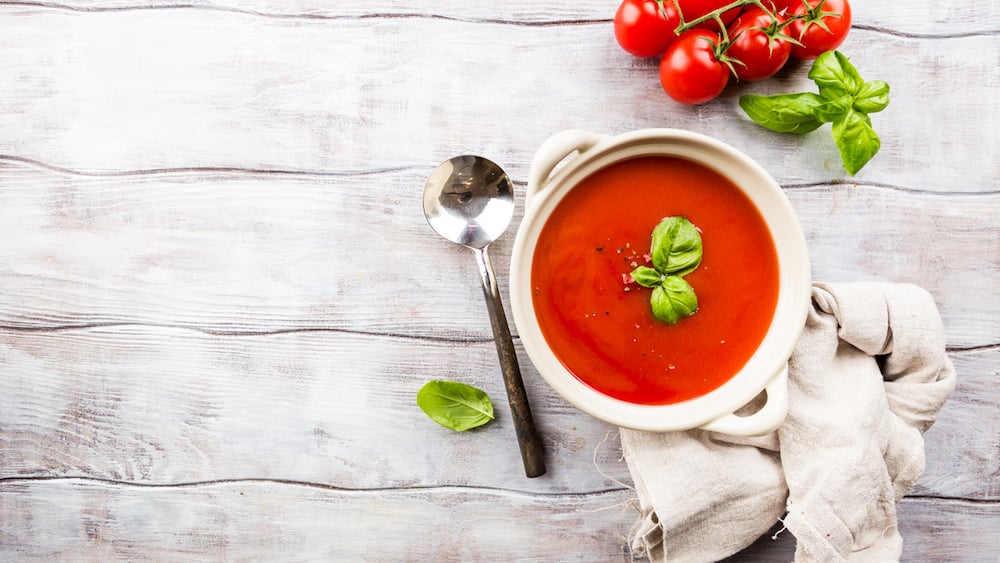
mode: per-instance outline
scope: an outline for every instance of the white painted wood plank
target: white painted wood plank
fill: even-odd
[[[629,480],[615,429],[572,408],[548,388],[519,349],[533,410],[547,449],[549,473],[541,479],[524,479],[492,342],[454,343],[319,331],[253,336],[223,337],[183,329],[125,326],[77,330],[0,333],[0,478],[83,476],[145,484],[172,484],[243,478],[283,479],[354,489],[467,485],[536,492],[576,493],[609,489]],[[953,353],[959,372],[959,388],[927,436],[928,473],[918,489],[919,494],[1000,501],[1000,423],[994,409],[1000,400],[1000,349]],[[498,420],[475,432],[455,433],[434,424],[415,405],[415,393],[428,379],[461,380],[486,390],[495,402]]]
[[[801,137],[768,133],[742,116],[735,103],[739,93],[811,90],[804,64],[760,85],[734,87],[710,106],[683,107],[670,101],[660,89],[654,62],[633,59],[616,46],[607,22],[560,26],[529,26],[430,18],[292,19],[199,9],[137,10],[84,13],[49,8],[0,6],[6,32],[0,42],[0,75],[18,78],[0,82],[0,152],[68,168],[91,171],[210,167],[311,171],[371,170],[404,166],[431,166],[454,154],[477,151],[495,157],[522,179],[535,148],[552,133],[569,127],[616,133],[651,126],[681,127],[713,135],[750,153],[786,185],[841,179],[845,176],[827,130]],[[859,181],[947,192],[995,191],[1000,161],[981,156],[1000,153],[1000,70],[995,63],[1000,49],[1000,34],[918,39],[857,28],[844,46],[864,75],[889,81],[893,89],[891,108],[873,118],[883,141],[882,153],[859,175]],[[978,150],[966,150],[972,138]]]
[[[186,560],[282,560],[449,561],[556,560],[570,555],[583,561],[623,560],[623,528],[632,524],[626,517],[617,529],[606,514],[625,512],[615,506],[627,501],[628,494],[620,492],[590,495],[536,496],[466,488],[389,491],[345,491],[270,482],[238,482],[176,488],[142,488],[75,480],[65,481],[0,483],[0,510],[5,514],[0,541],[0,556],[46,557],[94,560],[123,559],[156,560],[182,558]],[[32,520],[48,523],[38,527]]]
[[[194,6],[210,9],[240,11],[284,17],[341,18],[410,16],[415,17],[441,17],[467,21],[497,21],[536,24],[568,23],[605,20],[609,24],[619,3],[615,0],[580,0],[572,2],[539,2],[531,0],[480,0],[473,2],[458,0],[439,0],[429,3],[418,0],[365,0],[346,4],[325,2],[321,0],[244,0],[239,2],[223,0],[160,0],[148,1],[126,0],[68,0],[59,5],[82,11],[116,10],[134,8],[170,7],[183,8]],[[852,7],[854,26],[862,28],[886,29],[901,34],[935,36],[962,34],[990,34],[1000,32],[1000,16],[991,0],[970,0],[962,3],[942,2],[911,2],[895,4],[887,10],[884,2],[873,0],[853,0]]]
[[[217,331],[268,331],[320,327],[382,333],[458,336],[472,327],[482,338],[482,322],[488,326],[472,255],[435,236],[419,211],[424,170],[371,175],[295,176],[220,174],[165,174],[102,178],[40,174],[15,165],[0,175],[0,236],[17,244],[0,246],[4,291],[0,297],[3,322],[12,326],[98,324],[127,322],[200,327]]]
[[[91,476],[109,480],[149,483],[181,483],[220,479],[258,478],[287,479],[349,488],[416,487],[440,485],[472,485],[545,492],[601,490],[613,484],[601,471],[619,480],[627,477],[615,429],[574,410],[545,386],[522,353],[524,378],[548,456],[549,473],[541,479],[525,479],[493,343],[453,343],[329,332],[305,332],[255,336],[223,337],[183,329],[125,326],[50,332],[1,332],[0,340],[0,476]],[[484,429],[463,433],[449,431],[427,418],[414,402],[418,389],[430,379],[455,379],[484,389],[495,400],[497,419]]]
[[[1000,500],[1000,414],[997,407],[1000,403],[1000,349],[994,347],[978,350],[950,353],[958,376],[956,389],[942,409],[935,424],[925,434],[926,469],[910,493],[916,496]]]
[[[1000,318],[988,312],[1000,307],[1000,282],[991,279],[1000,274],[1000,201],[997,195],[961,196],[950,194],[917,194],[901,190],[852,184],[835,186],[814,186],[786,189],[806,234],[814,279],[825,281],[865,281],[910,282],[928,289],[936,300],[945,323],[945,333],[949,346],[962,347],[1000,343]]]
[[[469,488],[381,491],[342,491],[283,483],[244,481],[185,487],[137,487],[80,480],[26,481],[0,482],[0,509],[6,516],[0,525],[0,556],[9,559],[31,558],[86,560],[173,559],[180,557],[190,561],[259,559],[402,561],[632,561],[625,537],[637,514],[629,505],[631,491],[619,490],[601,494],[538,496]],[[904,538],[903,560],[969,560],[1000,549],[995,531],[1000,505],[949,500],[906,498],[899,507],[900,530]],[[730,561],[772,561],[789,559],[794,549],[794,537],[786,531],[775,542],[766,536]]]
[[[259,332],[320,328],[465,340],[490,338],[490,329],[471,253],[437,237],[423,219],[419,197],[430,167],[373,174],[325,175],[186,172],[99,177],[65,174],[14,162],[0,162],[0,239],[17,243],[0,245],[0,325],[24,328],[131,323],[189,327],[218,332]],[[787,188],[808,237],[815,279],[834,281],[878,280],[917,283],[935,294],[944,317],[949,346],[965,347],[1000,343],[1000,296],[990,288],[1000,287],[1000,239],[995,218],[1000,216],[1000,193],[957,197],[859,185]],[[512,238],[522,210],[520,204],[514,224],[491,250],[505,296]]]
[[[973,503],[962,500],[906,497],[897,507],[898,528],[903,539],[902,561],[987,561],[1000,547],[1000,543],[995,532],[1000,516],[1000,507],[995,503]],[[791,561],[794,555],[795,541],[793,536],[778,525],[742,552],[723,561],[730,563]],[[777,539],[771,539],[775,533],[779,533]]]

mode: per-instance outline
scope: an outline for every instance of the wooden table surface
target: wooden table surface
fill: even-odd
[[[940,306],[958,388],[926,436],[927,470],[898,508],[907,561],[996,560],[1000,542],[1000,14],[992,0],[887,2],[855,0],[853,32],[842,47],[865,76],[892,84],[892,105],[873,118],[883,149],[858,176],[846,176],[827,128],[801,138],[770,133],[749,122],[735,105],[739,94],[810,90],[806,64],[796,64],[767,82],[730,87],[720,99],[698,107],[677,106],[660,91],[655,61],[631,58],[616,46],[610,26],[616,0],[359,1],[67,0],[56,2],[0,2],[0,560],[359,560],[382,561],[630,560],[626,536],[637,515],[616,430],[570,407],[541,380],[515,338],[528,391],[547,450],[548,475],[532,481],[523,477],[473,255],[436,237],[420,211],[424,179],[439,162],[458,153],[483,153],[508,169],[522,202],[530,159],[543,139],[566,128],[614,134],[647,127],[678,127],[711,135],[747,153],[776,176],[806,229],[815,280],[913,282],[931,291]],[[487,428],[459,435],[436,425],[415,407],[415,391],[432,378],[456,379],[481,387],[496,399],[499,417]],[[790,559],[795,538],[760,539],[738,560]],[[520,204],[510,231],[491,248],[503,295]]]

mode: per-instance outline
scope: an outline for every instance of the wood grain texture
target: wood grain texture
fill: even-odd
[[[155,324],[229,333],[314,329],[318,328],[460,340],[490,339],[490,328],[472,253],[441,240],[427,225],[418,199],[428,170],[418,168],[367,174],[323,175],[193,171],[96,177],[58,172],[18,162],[0,162],[0,240],[18,240],[18,245],[0,245],[0,287],[0,325],[24,329],[111,324]],[[949,347],[964,348],[1000,343],[1000,235],[1000,193],[956,196],[858,184],[789,187],[786,191],[803,224],[812,257],[814,278],[826,281],[894,281],[920,284],[936,296],[944,318]],[[513,234],[523,211],[519,205],[513,228],[491,248],[496,270],[504,274],[509,264]],[[500,275],[501,291],[507,295],[506,275]]]
[[[84,476],[120,481],[168,484],[254,477],[310,482],[352,489],[465,485],[542,492],[601,491],[613,483],[601,471],[620,480],[627,476],[613,428],[581,415],[547,389],[526,360],[523,368],[530,400],[548,455],[549,474],[541,479],[525,480],[492,342],[451,343],[328,332],[222,337],[183,329],[125,326],[44,333],[4,332],[0,338],[0,369],[3,373],[33,375],[32,379],[13,377],[0,380],[0,476]],[[482,430],[458,434],[435,425],[415,406],[416,391],[429,379],[459,380],[481,388],[494,397],[498,419]]]
[[[159,485],[248,478],[282,479],[352,489],[461,485],[533,492],[563,493],[600,491],[629,480],[614,428],[577,412],[547,387],[519,347],[527,391],[548,456],[549,474],[539,479],[525,480],[492,342],[453,343],[319,331],[266,335],[221,337],[190,330],[139,326],[122,326],[49,332],[0,331],[0,372],[15,375],[0,381],[0,477],[84,477]],[[993,411],[1000,400],[1000,348],[954,353],[960,385],[927,437],[928,470],[915,491],[922,495],[1000,501],[1000,425]],[[481,430],[457,435],[434,424],[415,406],[416,391],[428,380],[438,378],[462,381],[484,389],[497,401],[498,420]]]
[[[585,561],[628,560],[622,540],[629,518],[614,526],[613,519],[624,512],[628,494],[620,491],[595,495],[535,496],[462,487],[427,490],[356,492],[269,482],[239,482],[155,489],[73,480],[53,482],[0,483],[0,508],[6,514],[50,518],[65,535],[50,536],[30,528],[1,527],[0,546],[39,546],[24,555],[78,559],[82,545],[87,560],[129,559],[262,560],[466,561],[529,560],[557,560],[572,552]],[[0,556],[21,555],[0,547]]]
[[[610,22],[618,4],[617,0],[580,0],[573,2],[539,2],[531,0],[480,0],[476,2],[457,0],[439,0],[429,3],[418,0],[364,0],[343,5],[315,0],[295,0],[278,2],[273,0],[247,0],[238,2],[221,0],[159,0],[147,1],[125,0],[68,0],[59,2],[38,2],[16,3],[43,7],[59,7],[69,10],[89,12],[112,10],[172,8],[185,9],[196,7],[208,10],[232,11],[273,17],[327,19],[411,17],[432,18],[445,18],[463,21],[480,21],[530,25],[573,25],[592,22]],[[970,0],[958,5],[946,2],[930,3],[904,3],[887,10],[878,2],[856,2],[852,4],[855,27],[885,30],[895,34],[934,37],[954,35],[986,35],[1000,33],[1000,19],[991,0]]]
[[[631,505],[631,491],[619,490],[593,495],[558,495],[545,497],[464,488],[418,489],[399,491],[349,491],[262,481],[240,481],[185,487],[150,488],[73,479],[50,482],[26,481],[0,482],[0,509],[30,523],[35,517],[57,523],[58,535],[33,526],[15,527],[0,522],[0,555],[10,558],[31,557],[80,561],[145,559],[226,560],[261,559],[399,561],[495,561],[502,560],[624,562],[633,560],[624,540],[636,514]],[[900,532],[905,537],[904,560],[954,561],[984,559],[968,555],[994,553],[1000,546],[994,527],[1000,513],[998,506],[937,499],[907,498],[900,505]],[[726,561],[763,562],[791,559],[795,539],[785,531],[775,541],[766,535],[741,554]],[[15,546],[38,546],[18,552]]]
[[[738,93],[813,89],[802,64],[765,83],[730,89],[714,106],[731,110],[706,112],[704,107],[686,107],[670,102],[661,92],[653,61],[636,60],[617,48],[606,22],[561,26],[525,26],[428,18],[375,18],[326,20],[267,18],[251,14],[190,9],[110,11],[83,14],[56,8],[0,7],[5,29],[0,74],[18,78],[0,82],[0,128],[17,127],[18,135],[0,137],[0,152],[75,170],[95,172],[202,167],[305,171],[349,171],[433,165],[455,154],[478,151],[504,164],[515,177],[523,179],[533,150],[552,133],[569,127],[611,133],[653,126],[682,127],[715,136],[749,153],[785,184],[815,183],[844,177],[835,148],[826,131],[801,137],[764,133],[735,109]],[[943,192],[995,192],[1000,162],[979,156],[1000,153],[1000,34],[936,38],[906,37],[858,28],[843,46],[863,73],[889,82],[893,89],[891,108],[873,118],[883,140],[879,163],[859,173],[859,181]],[[964,150],[970,131],[975,131],[977,151]],[[512,127],[511,116],[531,116]],[[964,95],[969,91],[981,92],[987,99]]]
[[[800,217],[818,280],[912,282],[928,289],[939,303],[959,386],[926,437],[927,470],[899,508],[905,561],[980,561],[998,552],[1000,514],[1000,75],[1000,14],[990,0],[953,3],[918,0],[888,9],[876,0],[853,1],[855,28],[843,48],[865,76],[892,84],[892,104],[874,118],[883,150],[857,178],[846,178],[827,128],[803,137],[774,135],[749,122],[735,107],[738,95],[813,89],[800,62],[765,83],[734,86],[714,103],[691,108],[671,103],[659,89],[655,60],[634,60],[615,46],[610,26],[616,0],[361,1],[71,0],[64,2],[0,2],[0,560],[517,560],[630,561],[626,535],[637,514],[615,429],[577,411],[547,388],[517,343],[529,396],[547,451],[548,475],[524,479],[474,262],[468,252],[442,241],[425,224],[418,201],[426,176],[441,160],[462,153],[483,153],[508,169],[522,198],[530,158],[544,138],[567,127],[612,134],[645,127],[679,127],[712,135],[747,153],[777,177]],[[497,403],[498,420],[479,431],[458,435],[433,424],[414,406],[415,391],[429,378],[457,379],[485,388]],[[733,561],[790,560],[795,539],[785,531],[776,542],[765,536]],[[490,249],[499,273],[506,272],[520,208],[509,233]]]

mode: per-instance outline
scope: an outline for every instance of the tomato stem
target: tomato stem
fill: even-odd
[[[757,3],[757,0],[734,0],[733,2],[697,18],[689,22],[686,22],[677,0],[672,0],[677,10],[680,23],[674,32],[678,35],[700,24],[713,19],[718,21],[722,29],[726,29],[721,21],[721,14],[733,9],[752,4]]]
[[[674,33],[678,35],[703,23],[713,19],[719,23],[721,29],[725,29],[720,16],[730,10],[750,5],[754,5],[770,15],[775,23],[772,27],[773,32],[778,32],[795,20],[802,19],[825,28],[823,18],[830,16],[841,16],[837,13],[821,11],[826,0],[822,0],[814,7],[810,7],[806,14],[800,15],[788,15],[785,22],[777,24],[776,11],[761,0],[737,0],[690,21],[686,21],[677,0],[669,0],[674,4],[680,22]],[[655,0],[664,16],[666,15],[664,5],[667,0]],[[808,5],[808,0],[802,0]]]
[[[676,10],[679,23],[674,32],[677,36],[707,21],[714,20],[719,27],[719,42],[713,44],[713,53],[716,59],[728,67],[736,75],[734,64],[746,66],[743,62],[726,54],[729,48],[739,35],[730,37],[722,15],[728,11],[752,5],[759,8],[771,17],[771,24],[766,27],[761,26],[756,28],[768,36],[769,48],[773,50],[775,42],[780,38],[795,45],[801,45],[800,38],[794,38],[784,33],[784,29],[796,20],[803,20],[805,24],[803,31],[811,25],[816,25],[829,31],[823,19],[829,16],[840,16],[840,14],[822,10],[826,0],[820,0],[814,8],[807,0],[801,0],[809,9],[803,14],[785,16],[783,21],[779,21],[778,13],[773,5],[769,6],[762,0],[736,0],[690,21],[686,21],[678,0],[654,0],[662,16],[667,20],[666,2],[671,1]]]
[[[810,25],[816,25],[828,33],[832,33],[824,20],[827,17],[840,17],[841,13],[826,11],[822,11],[826,0],[820,0],[815,7],[811,7],[807,0],[803,0],[809,7],[805,14],[799,17],[805,21],[800,34],[800,40]]]

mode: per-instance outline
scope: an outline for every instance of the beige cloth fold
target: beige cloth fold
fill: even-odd
[[[632,551],[656,561],[718,561],[750,545],[780,519],[797,540],[795,561],[890,561],[899,559],[903,543],[896,526],[896,504],[922,473],[925,465],[923,435],[956,385],[956,373],[945,351],[943,325],[931,295],[915,285],[873,283],[815,284],[812,293],[813,307],[789,364],[789,411],[785,422],[777,431],[759,438],[741,438],[699,430],[664,434],[621,429],[623,452],[638,493],[642,513],[631,534]]]

